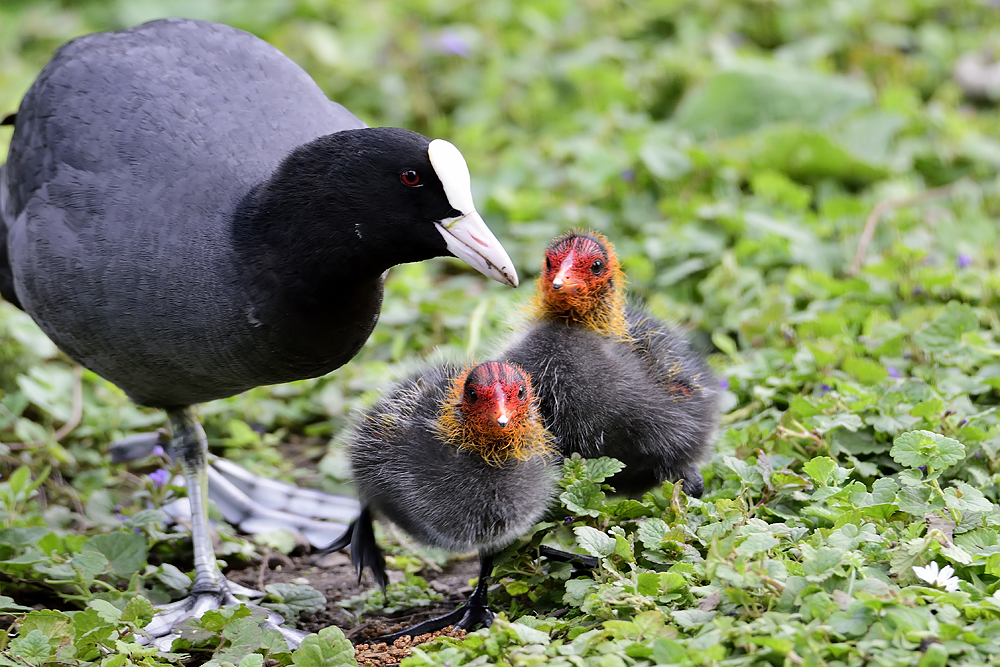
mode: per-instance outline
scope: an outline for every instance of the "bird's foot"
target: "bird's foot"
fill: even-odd
[[[695,498],[699,498],[703,495],[704,489],[704,479],[698,467],[694,465],[688,465],[682,472],[680,477],[683,482],[682,488],[684,492],[688,497]]]
[[[244,603],[235,597],[229,586],[239,587],[238,592],[252,591],[231,582],[224,582],[222,590],[192,593],[189,597],[157,608],[156,614],[145,629],[149,644],[153,645],[163,652],[170,651],[173,640],[179,637],[181,628],[185,621],[202,617],[207,611],[220,609],[225,606],[246,604],[262,627],[279,630],[291,649],[297,648],[307,633],[298,630],[281,627],[284,620],[282,616],[268,609],[252,604]]]
[[[226,521],[248,534],[258,534],[280,529],[298,532],[314,547],[323,547],[339,536],[360,511],[360,504],[353,498],[329,494],[313,489],[302,488],[257,476],[238,465],[220,457],[209,457],[209,496],[216,504]],[[161,432],[132,435],[109,445],[113,462],[122,462],[150,455],[157,445],[165,446],[165,453],[171,453],[169,443]],[[164,509],[175,520],[184,520],[189,509],[187,502],[181,502]]]
[[[397,632],[364,641],[372,645],[383,642],[391,645],[395,640],[405,636],[416,637],[420,635],[434,632],[452,626],[456,629],[472,630],[478,626],[490,627],[495,617],[494,613],[485,605],[470,601],[462,605],[452,612],[443,616],[428,620]]]
[[[599,564],[598,558],[588,555],[578,554],[557,549],[545,545],[539,546],[539,555],[553,561],[570,563],[574,565],[574,569],[579,570],[589,570],[596,569]]]
[[[257,534],[282,529],[298,532],[314,547],[324,546],[341,534],[360,512],[360,503],[354,498],[329,494],[313,489],[301,488],[288,484],[255,476],[245,469],[223,458],[212,458],[209,463],[209,496],[220,510],[227,521],[246,533]]]

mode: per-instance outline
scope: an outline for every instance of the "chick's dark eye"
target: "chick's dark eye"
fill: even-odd
[[[603,269],[604,265],[603,260],[595,260],[591,266],[591,270],[595,275],[600,274]]]
[[[414,170],[406,170],[400,173],[400,179],[403,184],[413,188],[421,184],[421,178],[418,172]]]
[[[524,386],[522,384],[519,388],[517,396],[519,400],[524,400],[526,395],[526,391]]]
[[[545,268],[546,272],[551,271],[552,267],[550,258],[546,256],[545,261]]]
[[[469,388],[467,391],[467,399],[470,404],[475,404],[478,399],[477,393],[474,388]]]

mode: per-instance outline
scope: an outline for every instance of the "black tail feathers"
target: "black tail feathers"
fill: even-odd
[[[358,518],[350,524],[343,534],[332,543],[323,549],[319,554],[325,554],[340,550],[350,546],[352,563],[357,571],[359,583],[365,567],[370,568],[377,583],[384,594],[388,583],[388,577],[385,567],[385,559],[375,540],[374,530],[370,507],[364,506]]]

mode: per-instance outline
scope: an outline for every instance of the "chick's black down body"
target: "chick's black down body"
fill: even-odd
[[[348,450],[361,501],[388,518],[420,542],[454,551],[479,550],[490,554],[508,545],[541,519],[552,497],[558,466],[540,454],[519,462],[513,457],[498,465],[489,463],[479,454],[442,440],[438,426],[449,383],[461,369],[448,365],[433,368],[404,380],[364,414]]]
[[[717,384],[709,367],[681,332],[659,321],[634,304],[625,309],[629,340],[617,340],[565,320],[549,319],[537,322],[514,340],[503,356],[527,370],[538,395],[543,418],[560,452],[567,457],[575,452],[586,458],[608,456],[621,460],[627,467],[607,481],[620,493],[637,496],[669,479],[684,479],[685,492],[698,498],[704,489],[697,463],[708,452],[717,422]]]
[[[428,139],[397,128],[369,128],[340,105],[329,100],[305,72],[275,48],[249,34],[224,25],[169,18],[117,33],[86,35],[60,48],[20,104],[0,191],[0,285],[3,296],[28,312],[55,343],[75,360],[122,387],[137,403],[169,408],[232,395],[255,386],[317,376],[337,368],[356,354],[374,327],[381,305],[383,272],[392,265],[449,254],[434,224],[415,224],[411,218],[445,219],[451,210],[427,158]],[[414,155],[413,165],[428,179],[425,189],[402,193],[392,161],[400,152]]]

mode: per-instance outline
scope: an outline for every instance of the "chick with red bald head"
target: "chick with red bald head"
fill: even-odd
[[[546,427],[552,432],[559,450],[565,457],[575,453],[587,458],[609,456],[621,460],[626,468],[607,481],[621,494],[639,495],[667,480],[682,480],[685,493],[699,498],[705,485],[697,464],[707,456],[718,424],[717,382],[702,355],[695,351],[682,332],[656,319],[637,304],[626,305],[625,278],[612,245],[603,235],[575,230],[553,240],[547,248],[529,321],[502,355],[531,374]]]
[[[467,603],[452,613],[376,640],[390,642],[403,635],[419,635],[452,625],[466,629],[492,622],[485,589],[492,571],[492,555],[512,543],[541,519],[554,495],[559,467],[550,435],[543,425],[529,375],[516,365],[502,362],[489,362],[470,367],[447,365],[431,368],[400,382],[362,416],[348,444],[348,453],[363,508],[359,518],[326,552],[351,546],[351,559],[360,574],[368,566],[383,590],[388,582],[384,560],[374,538],[372,523],[374,514],[389,519],[421,543],[453,551],[477,550],[480,555],[480,582]]]

